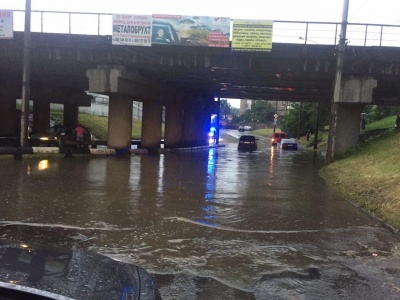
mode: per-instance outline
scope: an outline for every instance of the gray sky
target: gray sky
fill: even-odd
[[[243,1],[221,0],[144,0],[140,1],[122,0],[31,0],[33,10],[43,10],[89,12],[136,14],[167,14],[229,17],[233,19],[252,19],[298,21],[313,21],[340,22],[342,17],[343,0],[247,0]],[[400,0],[350,0],[348,21],[355,23],[396,24],[400,24]],[[0,9],[18,9],[23,10],[25,6],[25,0],[0,0]]]

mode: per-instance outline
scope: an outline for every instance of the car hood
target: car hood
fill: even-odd
[[[4,295],[9,296],[5,299],[108,299],[161,299],[155,283],[148,272],[144,269],[134,265],[116,261],[110,258],[91,251],[79,249],[55,249],[38,246],[24,245],[0,244],[0,298]]]
[[[41,138],[55,139],[56,138],[56,134],[41,133],[38,133],[30,135],[30,138],[40,139]]]

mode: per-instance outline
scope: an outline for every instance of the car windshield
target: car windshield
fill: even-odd
[[[51,127],[47,129],[46,129],[45,133],[52,134],[56,133],[58,129],[59,128]]]
[[[282,138],[281,143],[295,143],[296,142],[295,139],[283,139]]]
[[[242,141],[255,141],[255,137],[253,136],[241,136],[240,139]]]

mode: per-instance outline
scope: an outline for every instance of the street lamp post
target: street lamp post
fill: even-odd
[[[30,87],[30,35],[31,13],[31,0],[26,0],[25,17],[24,45],[23,60],[22,90],[21,118],[20,144],[22,147],[28,145],[28,137],[29,115],[29,109]]]
[[[326,164],[333,162],[334,156],[334,150],[336,134],[336,126],[338,110],[338,103],[340,99],[341,84],[342,78],[342,73],[344,64],[344,60],[346,41],[347,21],[349,4],[349,0],[344,0],[341,29],[339,44],[338,49],[337,64],[336,69],[334,90],[333,99],[331,106],[330,117],[329,132],[327,149],[326,158]]]

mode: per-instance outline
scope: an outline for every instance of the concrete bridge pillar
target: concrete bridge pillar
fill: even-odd
[[[132,110],[133,105],[132,100],[130,97],[117,94],[111,94],[109,100],[109,107],[108,130],[108,148],[117,149],[122,149],[126,148],[131,147],[132,135]]]
[[[193,103],[190,103],[185,105],[184,109],[183,122],[183,146],[190,146],[188,147],[196,146],[196,133],[197,133],[196,129],[197,121],[199,120],[196,119],[197,113],[197,109]]]
[[[161,103],[152,101],[147,101],[143,103],[142,125],[141,144],[141,148],[146,148],[159,149],[161,142],[162,117],[162,111],[163,107]]]
[[[362,108],[365,106],[361,104],[355,104],[339,103],[337,107],[337,122],[336,131],[335,138],[336,136],[335,145],[335,155],[340,155],[344,153],[349,147],[356,145],[359,140],[360,130],[360,123]]]
[[[208,104],[203,103],[200,107],[199,107],[197,119],[196,138],[197,136],[197,145],[203,146],[208,145],[209,135],[208,137],[210,126],[211,121],[211,117],[210,110]]]
[[[350,147],[355,145],[359,140],[361,113],[364,106],[372,102],[372,94],[373,90],[377,85],[377,81],[370,77],[358,77],[350,76],[342,79],[340,92],[334,95],[333,103],[331,103],[330,126],[328,142],[327,148],[326,163],[331,163],[335,157],[342,154]]]
[[[184,110],[184,114],[183,137],[184,144],[187,146],[199,146],[208,145],[208,135],[210,124],[210,107],[208,102],[203,99],[197,98],[198,101],[194,101],[186,105]]]
[[[8,96],[2,96],[0,100],[0,136],[15,136],[19,135],[19,129],[21,120],[19,115],[16,109],[16,99],[12,97]]]
[[[171,104],[166,107],[165,133],[164,142],[164,148],[171,148],[178,147],[182,144],[183,128],[183,109],[181,105],[175,104]]]
[[[63,118],[63,122],[64,126],[74,128],[77,126],[78,122],[78,112],[79,112],[77,104],[65,103],[64,106]]]
[[[40,99],[42,100],[37,100],[33,101],[33,132],[44,132],[48,127],[49,129],[50,121],[50,103],[46,100],[44,100]]]

